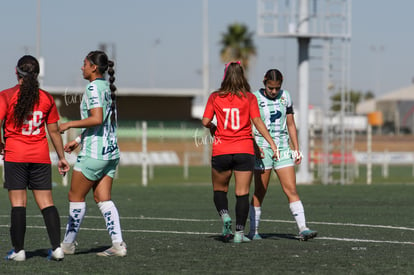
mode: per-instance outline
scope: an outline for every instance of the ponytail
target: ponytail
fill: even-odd
[[[117,118],[116,101],[116,96],[115,92],[117,89],[115,85],[113,83],[115,82],[115,78],[114,76],[115,72],[113,68],[114,66],[114,62],[110,60],[108,60],[108,69],[109,81],[109,85],[111,93],[111,97],[112,101],[111,108],[112,112],[111,113],[111,122],[112,124],[117,122]]]
[[[22,79],[18,96],[17,102],[14,107],[14,112],[13,116],[15,124],[17,128],[21,128],[24,122],[31,113],[32,113],[35,106],[39,101],[39,83],[37,78],[40,70],[38,61],[34,57],[29,55],[26,55],[20,58],[16,67],[16,73],[19,80]]]

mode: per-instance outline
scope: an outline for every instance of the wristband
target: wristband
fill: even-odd
[[[79,144],[81,143],[81,139],[80,136],[78,136],[75,138],[75,142]]]
[[[280,152],[278,148],[275,150],[272,151],[276,154],[276,159],[280,159]]]
[[[293,159],[297,159],[302,158],[302,152],[297,150],[293,150],[292,153],[292,157]]]

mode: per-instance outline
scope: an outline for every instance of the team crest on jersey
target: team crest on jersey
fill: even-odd
[[[280,103],[285,106],[287,105],[287,100],[283,95],[280,99]]]

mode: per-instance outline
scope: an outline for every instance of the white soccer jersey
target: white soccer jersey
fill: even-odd
[[[276,143],[279,148],[289,148],[289,136],[286,121],[286,116],[287,108],[293,108],[293,104],[289,92],[285,90],[280,90],[279,93],[275,99],[270,99],[264,95],[265,89],[261,89],[253,93],[257,98],[261,117],[275,143]],[[271,147],[268,143],[260,133],[255,128],[254,132],[255,140],[259,147]]]

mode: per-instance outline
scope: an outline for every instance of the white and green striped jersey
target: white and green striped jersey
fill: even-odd
[[[112,104],[111,93],[108,82],[102,78],[98,78],[87,85],[85,93],[83,95],[80,107],[81,111],[81,118],[84,119],[89,117],[91,109],[99,107],[103,108],[103,124],[94,127],[82,129],[82,133],[81,137],[82,141],[82,146],[79,155],[101,160],[111,160],[119,158],[120,156],[117,140],[116,128],[117,129],[116,121],[112,122],[111,117],[112,112],[111,105]]]
[[[293,104],[289,92],[285,90],[280,90],[276,98],[274,99],[270,99],[264,95],[264,88],[254,92],[254,94],[257,98],[260,112],[262,120],[266,126],[269,132],[279,149],[284,148],[289,148],[289,136],[286,121],[286,116],[287,108],[292,108]],[[259,147],[271,147],[268,143],[260,133],[255,128],[254,132],[255,140]]]

